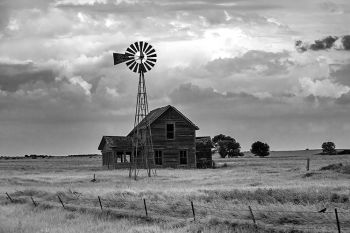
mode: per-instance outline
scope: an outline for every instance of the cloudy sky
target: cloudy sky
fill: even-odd
[[[123,52],[132,42],[145,39],[157,49],[158,61],[154,69],[146,75],[150,109],[170,104],[175,106],[200,127],[197,135],[214,135],[222,133],[232,136],[240,142],[243,150],[248,150],[252,142],[259,140],[269,143],[272,150],[319,148],[322,142],[330,140],[335,142],[338,148],[350,148],[350,55],[342,36],[349,35],[350,5],[349,0],[284,0],[202,0],[197,1],[169,0],[0,0],[0,155],[49,154],[59,155],[64,154],[96,153],[98,144],[102,135],[126,135],[132,127],[136,100],[137,74],[133,73],[123,64],[113,67],[112,52]],[[313,43],[328,36],[336,36],[334,44],[328,48],[311,49]],[[305,49],[301,50],[295,47],[296,40],[301,40]]]

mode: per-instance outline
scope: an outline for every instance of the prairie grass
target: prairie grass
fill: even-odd
[[[107,170],[101,167],[101,158],[56,158],[12,160],[0,160],[0,193],[8,192],[16,200],[17,204],[10,204],[5,195],[0,195],[0,232],[100,232],[260,232],[335,232],[334,208],[338,208],[343,229],[350,230],[350,198],[349,174],[335,169],[321,169],[332,164],[342,164],[341,169],[349,167],[349,155],[323,156],[314,151],[299,151],[297,152],[273,152],[270,158],[259,158],[248,155],[241,158],[225,159],[215,158],[216,163],[227,165],[217,169],[192,170],[166,169],[157,170],[158,176],[148,178],[142,170],[137,181],[128,178],[128,170]],[[193,223],[190,201],[194,203],[197,220]],[[145,197],[150,217],[145,219],[143,201]],[[60,196],[69,209],[63,210],[60,206],[57,195]],[[311,158],[311,171],[305,171],[306,158]],[[254,226],[248,206],[253,210],[258,226]],[[101,213],[97,196],[100,196],[105,212]],[[37,208],[33,208],[30,197],[40,204]],[[94,173],[96,176],[97,182],[90,182]],[[317,213],[322,208],[327,208],[326,213]]]

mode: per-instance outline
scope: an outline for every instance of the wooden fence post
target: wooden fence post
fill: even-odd
[[[62,205],[63,208],[65,208],[65,206],[59,195],[57,195],[59,200]]]
[[[310,158],[307,158],[306,170],[309,171],[310,165]]]
[[[335,213],[337,225],[338,231],[338,233],[341,233],[341,229],[339,220],[338,215],[337,209],[335,207]]]
[[[103,210],[102,203],[99,195],[98,197],[99,202],[100,206],[102,212]]]
[[[6,194],[8,198],[11,202],[11,203],[15,202],[13,200],[7,192],[6,193]]]
[[[194,208],[193,201],[191,201],[192,212],[194,220],[195,222],[195,209]]]
[[[256,222],[255,217],[251,208],[251,206],[248,206],[250,211],[251,216],[254,224],[256,225]]]
[[[37,204],[34,200],[32,196],[31,198],[32,202],[36,208]]]
[[[147,200],[143,199],[144,203],[145,212],[146,214],[146,218],[148,216],[147,205],[146,206],[146,201]]]

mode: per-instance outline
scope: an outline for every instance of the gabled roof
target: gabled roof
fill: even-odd
[[[147,122],[149,122],[150,125],[165,113],[170,109],[172,109],[174,110],[182,117],[193,127],[197,130],[199,130],[199,127],[197,126],[191,121],[186,117],[178,110],[174,107],[170,105],[162,107],[152,110],[138,125],[138,127],[141,129],[146,127]],[[135,131],[137,127],[133,127],[135,128],[127,135],[130,136]]]
[[[120,148],[127,149],[132,148],[132,143],[131,138],[123,136],[103,136],[99,145],[98,150],[103,150],[104,146],[107,144],[108,147],[113,148]]]

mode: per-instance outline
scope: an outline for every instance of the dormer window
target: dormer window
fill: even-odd
[[[171,140],[175,138],[175,124],[173,123],[168,123],[166,126],[166,136],[168,140]]]

